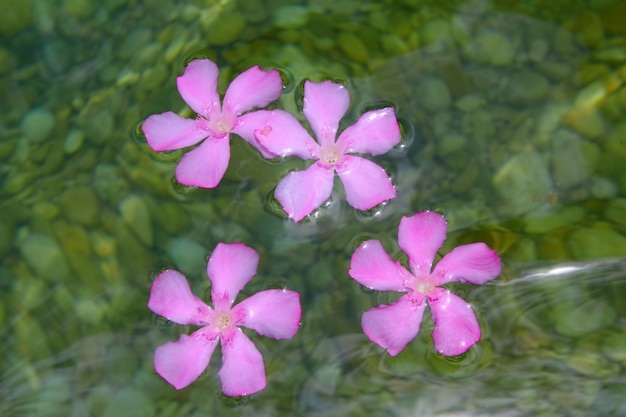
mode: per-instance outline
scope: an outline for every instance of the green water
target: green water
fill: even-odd
[[[284,1],[174,1],[0,0],[0,371],[0,416],[188,417],[211,416],[622,416],[626,411],[626,91],[626,2],[609,0],[519,1],[314,1],[306,4]],[[146,116],[170,110],[192,116],[176,92],[175,79],[194,56],[209,56],[221,66],[221,92],[237,73],[255,64],[282,70],[287,88],[277,107],[296,112],[302,80],[336,79],[348,85],[352,105],[342,125],[352,124],[364,110],[385,102],[395,106],[406,136],[404,145],[375,160],[389,170],[399,195],[379,210],[361,214],[347,205],[338,180],[330,203],[299,225],[285,219],[271,193],[285,172],[306,166],[298,160],[265,161],[240,139],[233,136],[230,166],[220,186],[214,190],[185,188],[171,181],[181,152],[154,154],[137,131]],[[277,341],[249,333],[265,359],[268,387],[242,401],[222,397],[217,373],[221,362],[218,348],[206,373],[187,389],[176,391],[152,370],[153,348],[193,329],[162,322],[146,308],[151,280],[166,266],[184,271],[198,295],[206,294],[205,260],[218,242],[244,242],[260,253],[259,272],[240,298],[269,287],[283,286],[302,293],[302,328],[293,340]],[[450,232],[442,254],[458,244],[483,241],[499,252],[503,265],[501,277],[481,287],[459,284],[450,287],[474,306],[483,332],[482,340],[459,358],[438,356],[430,339],[432,320],[426,315],[418,337],[394,359],[366,338],[360,328],[360,314],[373,306],[394,301],[398,295],[366,292],[347,275],[350,256],[363,238],[377,238],[398,260],[397,229],[400,217],[427,209],[440,210],[448,220]]]

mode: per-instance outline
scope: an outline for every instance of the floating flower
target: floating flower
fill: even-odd
[[[251,248],[239,243],[232,244],[218,243],[208,262],[207,273],[212,285],[211,294],[213,309],[191,293],[187,278],[175,270],[167,270],[161,273],[152,284],[148,308],[171,321],[183,325],[203,326],[190,335],[183,334],[177,342],[169,342],[156,348],[154,356],[154,365],[157,373],[177,389],[181,389],[194,382],[207,367],[213,352],[220,340],[222,345],[222,366],[219,374],[224,394],[231,396],[240,396],[254,393],[265,388],[266,378],[263,358],[253,343],[238,326],[250,328],[265,336],[277,339],[291,339],[298,330],[301,314],[299,296],[297,292],[281,289],[264,290],[255,294],[232,307],[238,293],[255,275],[259,258],[258,253]]]
[[[254,108],[264,107],[280,97],[282,90],[282,83],[280,75],[277,70],[265,71],[255,66],[238,75],[227,88],[221,108],[219,94],[217,90],[219,71],[215,63],[207,59],[200,59],[189,62],[182,76],[177,77],[177,85],[180,95],[190,108],[198,115],[196,119],[186,119],[171,111],[149,116],[142,125],[142,129],[151,148],[155,151],[165,151],[183,148],[202,143],[184,155],[176,167],[176,179],[183,184],[208,188],[215,188],[223,177],[230,159],[230,133],[235,133],[254,146],[256,142],[253,131],[259,127],[256,123],[263,122],[253,113],[241,114]]]
[[[406,292],[395,303],[372,308],[362,315],[362,327],[365,333],[373,342],[386,349],[391,356],[397,355],[415,338],[419,330],[427,301],[435,324],[432,336],[436,350],[446,356],[460,355],[480,339],[481,334],[477,319],[470,305],[440,285],[456,281],[480,285],[500,275],[501,265],[498,255],[484,243],[475,243],[458,246],[442,258],[431,272],[431,266],[446,237],[447,224],[443,216],[434,212],[426,211],[401,219],[398,234],[398,244],[408,257],[410,272],[398,262],[391,259],[378,240],[367,240],[356,249],[351,260],[350,276],[366,287],[376,290]]]
[[[365,112],[355,124],[345,129],[336,140],[339,123],[349,107],[349,93],[343,85],[327,81],[316,83],[307,81],[304,86],[304,101],[303,112],[317,138],[317,143],[294,116],[282,110],[267,111],[268,115],[264,128],[255,132],[255,137],[268,153],[283,157],[295,156],[305,160],[316,160],[305,171],[292,171],[279,182],[274,195],[289,216],[296,222],[304,218],[331,196],[335,171],[343,183],[347,202],[356,209],[367,210],[396,196],[396,191],[388,175],[383,168],[367,159],[351,154],[356,153],[378,155],[385,153],[401,142],[401,133],[392,107]]]

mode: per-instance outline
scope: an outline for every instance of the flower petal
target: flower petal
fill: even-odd
[[[228,137],[218,139],[210,137],[194,149],[184,155],[181,159],[176,168],[176,178],[180,183],[188,185],[206,188],[214,188],[219,184],[223,177],[228,166],[230,157],[230,145]]]
[[[260,152],[264,158],[274,158],[279,156],[271,152],[261,145],[255,136],[255,132],[265,128],[267,120],[272,112],[268,110],[257,110],[259,111],[250,112],[238,117],[236,122],[231,132],[238,135]]]
[[[382,291],[404,291],[404,279],[408,272],[399,262],[391,259],[378,240],[367,240],[360,245],[355,251],[351,259],[350,269],[348,272],[351,277],[361,284],[371,289]]]
[[[196,296],[192,294],[188,281],[180,272],[173,270],[166,270],[157,276],[157,278],[152,283],[148,307],[153,312],[173,322],[183,325],[203,325],[208,323],[210,318],[213,314],[212,309],[203,302]]]
[[[445,218],[441,215],[437,213],[429,211],[417,213],[410,217],[402,217],[399,228],[398,237],[398,243],[400,247],[408,256],[411,269],[415,276],[422,276],[429,275],[431,271],[431,267],[438,250],[441,248],[446,237],[447,225]]]
[[[384,154],[401,142],[401,133],[392,107],[385,108],[366,112],[359,118],[357,122],[344,130],[340,135],[337,141],[338,144],[345,144],[345,152],[349,152],[364,153],[372,155],[377,155]]]
[[[231,330],[222,335],[222,346],[223,364],[219,374],[222,385],[222,389],[223,393],[229,396],[240,396],[252,394],[265,388],[266,384],[266,378],[263,357],[250,339],[237,327],[232,327]]]
[[[259,69],[259,66],[255,66],[241,73],[231,82],[226,91],[223,103],[223,111],[238,115],[251,109],[264,107],[279,98],[282,92],[282,81],[279,72],[276,70],[267,71]]]
[[[433,275],[437,281],[437,285],[442,285],[449,282],[456,281],[471,283],[477,285],[481,285],[499,275],[501,271],[501,263],[497,253],[490,248],[485,243],[479,242],[460,246],[455,248],[441,259],[434,268]]]
[[[282,157],[295,156],[305,160],[314,158],[319,146],[306,130],[294,116],[287,112],[282,110],[273,110],[267,119],[264,126],[255,132],[255,137],[261,145],[271,153]]]
[[[207,328],[202,328],[194,333],[190,336],[182,334],[177,342],[168,342],[156,348],[153,361],[156,372],[178,390],[186,387],[196,380],[207,367],[219,339],[216,334],[211,333]]]
[[[379,204],[396,196],[396,191],[391,180],[385,170],[380,166],[373,162],[361,157],[347,155],[342,158],[341,168],[337,168],[337,172],[344,186],[346,198],[347,202],[353,207],[360,210],[365,210],[370,209]]]
[[[320,145],[327,143],[334,143],[340,120],[345,114],[349,106],[350,99],[349,94],[345,86],[329,81],[325,81],[317,83],[306,81],[304,88],[304,99],[303,112],[315,134]]]
[[[370,309],[363,314],[361,324],[365,333],[373,342],[386,349],[391,356],[395,356],[401,352],[416,336],[419,330],[426,304],[425,302],[417,303],[410,300],[408,295],[404,295],[396,303],[389,305],[383,305]]]
[[[436,350],[443,355],[450,356],[458,355],[466,351],[480,339],[481,333],[477,319],[470,305],[461,298],[442,288],[437,288],[429,294],[428,298],[435,327],[432,336]]]
[[[177,85],[180,95],[193,111],[200,115],[208,118],[209,113],[219,109],[220,98],[217,89],[219,70],[216,64],[207,59],[198,59],[190,62],[185,69],[184,74],[177,78]]]
[[[297,332],[299,327],[301,315],[300,296],[297,292],[293,291],[278,289],[271,289],[256,293],[235,306],[232,311],[237,320],[237,324],[250,328],[258,332],[259,334],[277,339],[291,339]]]
[[[150,147],[155,151],[164,151],[178,149],[190,146],[196,144],[209,135],[209,133],[201,128],[198,124],[197,120],[185,118],[172,112],[164,112],[166,113],[151,115],[142,123],[142,130]]]
[[[212,285],[212,295],[214,306],[217,310],[217,305],[222,299],[226,298],[229,308],[232,303],[241,289],[253,278],[256,273],[259,257],[258,253],[253,249],[241,243],[235,243],[229,244],[220,242],[213,251],[207,265],[207,273]]]
[[[290,171],[278,184],[275,191],[275,197],[280,203],[287,214],[296,222],[300,221],[327,200],[331,196],[334,179],[334,170],[326,168],[317,163],[315,163],[303,171]]]

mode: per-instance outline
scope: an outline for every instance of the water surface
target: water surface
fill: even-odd
[[[311,1],[169,1],[105,2],[33,0],[0,5],[0,232],[1,416],[203,416],[208,415],[399,416],[617,416],[626,413],[625,356],[626,163],[626,2],[606,0],[570,1]],[[401,121],[405,142],[376,161],[389,170],[399,197],[372,212],[358,212],[347,205],[338,180],[330,202],[299,225],[285,218],[271,192],[284,173],[306,166],[300,160],[265,161],[238,137],[233,137],[230,167],[217,189],[189,189],[173,182],[174,168],[182,152],[152,153],[138,129],[147,115],[171,110],[192,117],[176,90],[175,81],[191,58],[208,55],[221,66],[221,92],[235,75],[253,65],[282,70],[286,90],[276,107],[297,112],[303,80],[331,79],[348,85],[352,105],[341,126],[352,124],[364,110],[392,103]],[[209,294],[204,264],[217,242],[238,242],[254,247],[262,255],[258,274],[240,298],[266,288],[285,287],[302,293],[303,324],[296,338],[281,342],[249,334],[265,358],[269,387],[247,399],[223,398],[217,374],[221,362],[218,349],[206,373],[188,388],[177,392],[154,372],[151,355],[156,346],[192,330],[157,319],[146,307],[151,281],[162,268],[174,267],[187,275],[197,295]],[[426,315],[419,335],[400,355],[392,358],[366,338],[360,328],[360,314],[376,304],[393,302],[398,295],[367,292],[347,276],[350,256],[361,240],[376,237],[398,260],[397,227],[401,217],[426,209],[443,212],[451,230],[442,255],[458,244],[484,241],[498,252],[504,265],[501,277],[481,287],[460,284],[449,287],[472,304],[483,330],[482,340],[461,357],[447,358],[436,353],[431,340],[432,322]]]

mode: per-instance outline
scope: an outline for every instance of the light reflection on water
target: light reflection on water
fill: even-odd
[[[262,11],[242,0],[235,9],[235,1],[142,3],[128,8],[115,0],[104,6],[36,1],[32,21],[0,47],[0,91],[6,98],[0,106],[0,309],[0,416],[111,416],[112,404],[132,396],[131,414],[170,416],[223,415],[430,416],[624,415],[625,277],[623,146],[619,145],[623,83],[623,35],[612,33],[604,9],[575,10],[581,2],[540,2],[506,6],[501,2],[424,2],[424,7],[344,1],[312,2],[305,26],[279,20],[309,9],[269,0]],[[347,207],[338,179],[331,200],[301,224],[290,222],[272,196],[274,186],[288,170],[304,168],[300,161],[265,161],[234,137],[231,166],[218,190],[185,187],[173,181],[173,169],[182,152],[153,154],[138,133],[138,122],[148,115],[172,109],[191,116],[176,93],[174,80],[191,56],[216,58],[227,79],[257,62],[280,69],[287,87],[277,107],[297,112],[303,79],[329,78],[347,84],[353,102],[342,126],[352,123],[364,110],[389,102],[397,108],[406,142],[377,161],[389,171],[399,197],[364,214]],[[259,277],[249,292],[280,285],[301,292],[304,306],[302,329],[292,342],[276,343],[251,336],[266,358],[268,389],[239,404],[219,396],[219,354],[196,384],[178,393],[154,374],[151,358],[154,347],[192,329],[155,321],[146,306],[151,276],[165,266],[185,270],[197,295],[208,291],[202,263],[218,241],[242,241],[262,253]],[[448,218],[451,232],[448,246],[484,240],[503,256],[503,276],[481,287],[458,285],[453,290],[473,305],[481,324],[483,340],[463,356],[446,359],[434,351],[430,337],[433,322],[425,315],[419,336],[397,357],[391,358],[367,340],[360,328],[360,313],[375,305],[392,302],[398,295],[364,291],[346,276],[350,254],[363,239],[378,238],[396,259],[403,259],[396,242],[399,217],[424,209],[439,210]],[[248,21],[239,41],[214,46],[208,33],[217,19],[243,13]],[[350,31],[379,44],[365,61],[332,42]],[[123,218],[120,207],[128,202],[145,206],[152,239],[139,240],[135,221]],[[526,96],[511,79],[548,80],[543,97]],[[496,62],[485,45],[500,46],[508,41],[515,54],[508,63]],[[48,123],[51,115],[53,126],[45,139],[26,131],[24,119]],[[25,244],[38,240],[60,246],[56,254],[41,248],[30,256]],[[449,92],[432,94],[440,80]],[[576,117],[590,117],[590,125],[579,125]],[[582,114],[575,104],[588,99]],[[575,32],[581,21],[589,30]],[[52,271],[69,271],[57,279]]]

